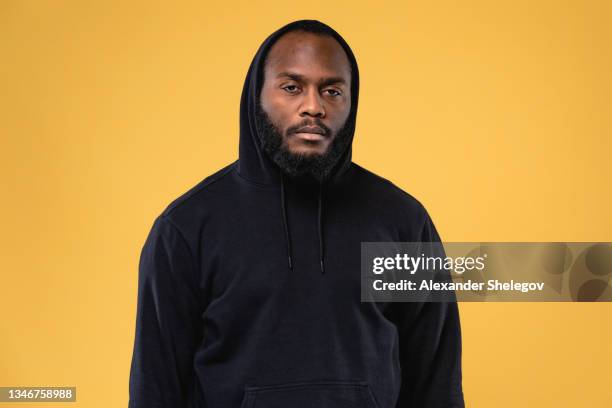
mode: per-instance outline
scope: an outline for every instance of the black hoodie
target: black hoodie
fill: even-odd
[[[288,24],[268,37],[261,45],[249,68],[241,97],[239,159],[204,180],[175,200],[157,217],[142,250],[139,267],[136,331],[130,376],[129,408],[322,408],[463,407],[460,327],[457,303],[377,303],[360,301],[360,242],[397,241],[440,241],[437,231],[422,204],[398,187],[352,162],[350,146],[344,153],[329,179],[319,184],[302,183],[285,177],[263,151],[255,120],[255,109],[263,78],[263,62],[269,49],[282,34],[305,26],[324,26],[315,20],[302,20]],[[352,67],[352,103],[348,121],[354,136],[359,86],[357,63],[347,43],[335,31],[328,29],[345,50]]]

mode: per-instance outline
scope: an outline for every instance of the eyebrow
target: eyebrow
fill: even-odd
[[[335,84],[346,84],[345,78],[339,77],[327,77],[319,80],[319,85],[324,86]],[[305,77],[302,75],[296,73],[290,72],[285,71],[278,74],[277,78],[283,77],[287,77],[299,82],[305,82]]]

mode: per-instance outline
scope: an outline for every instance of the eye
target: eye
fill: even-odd
[[[289,93],[296,93],[298,91],[298,87],[295,85],[288,85],[281,88]]]
[[[330,96],[335,97],[341,96],[341,92],[338,91],[334,89],[328,89],[324,91],[326,92],[330,92]]]

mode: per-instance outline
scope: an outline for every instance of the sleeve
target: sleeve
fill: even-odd
[[[457,302],[424,302],[420,303],[398,302],[391,305],[392,319],[397,326],[399,338],[399,352],[402,377],[401,387],[397,408],[419,407],[426,408],[464,408],[464,400],[462,386],[461,355],[461,331]],[[421,242],[440,242],[440,238],[428,214],[421,235]],[[441,249],[443,258],[445,250]]]
[[[193,358],[202,334],[200,305],[196,272],[190,250],[180,232],[166,216],[160,215],[155,221],[142,249],[139,262],[137,303],[135,336],[129,382],[129,408],[178,408],[187,407],[193,390],[195,375],[193,367]]]

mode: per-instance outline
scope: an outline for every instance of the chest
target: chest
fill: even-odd
[[[206,286],[211,288],[210,298],[218,304],[225,302],[235,304],[239,298],[241,307],[261,309],[265,304],[274,307],[290,307],[294,304],[319,304],[327,309],[340,308],[352,303],[357,305],[360,301],[360,267],[361,241],[392,241],[398,239],[398,232],[394,225],[376,214],[366,212],[362,206],[348,205],[340,206],[335,202],[324,201],[319,224],[319,209],[315,200],[294,200],[288,198],[286,208],[286,230],[280,201],[270,200],[265,203],[244,202],[226,210],[222,216],[210,220],[208,233],[204,231],[200,246],[202,275],[207,279]],[[321,256],[324,264],[325,273],[321,273]],[[292,260],[292,269],[289,268],[289,252]]]

